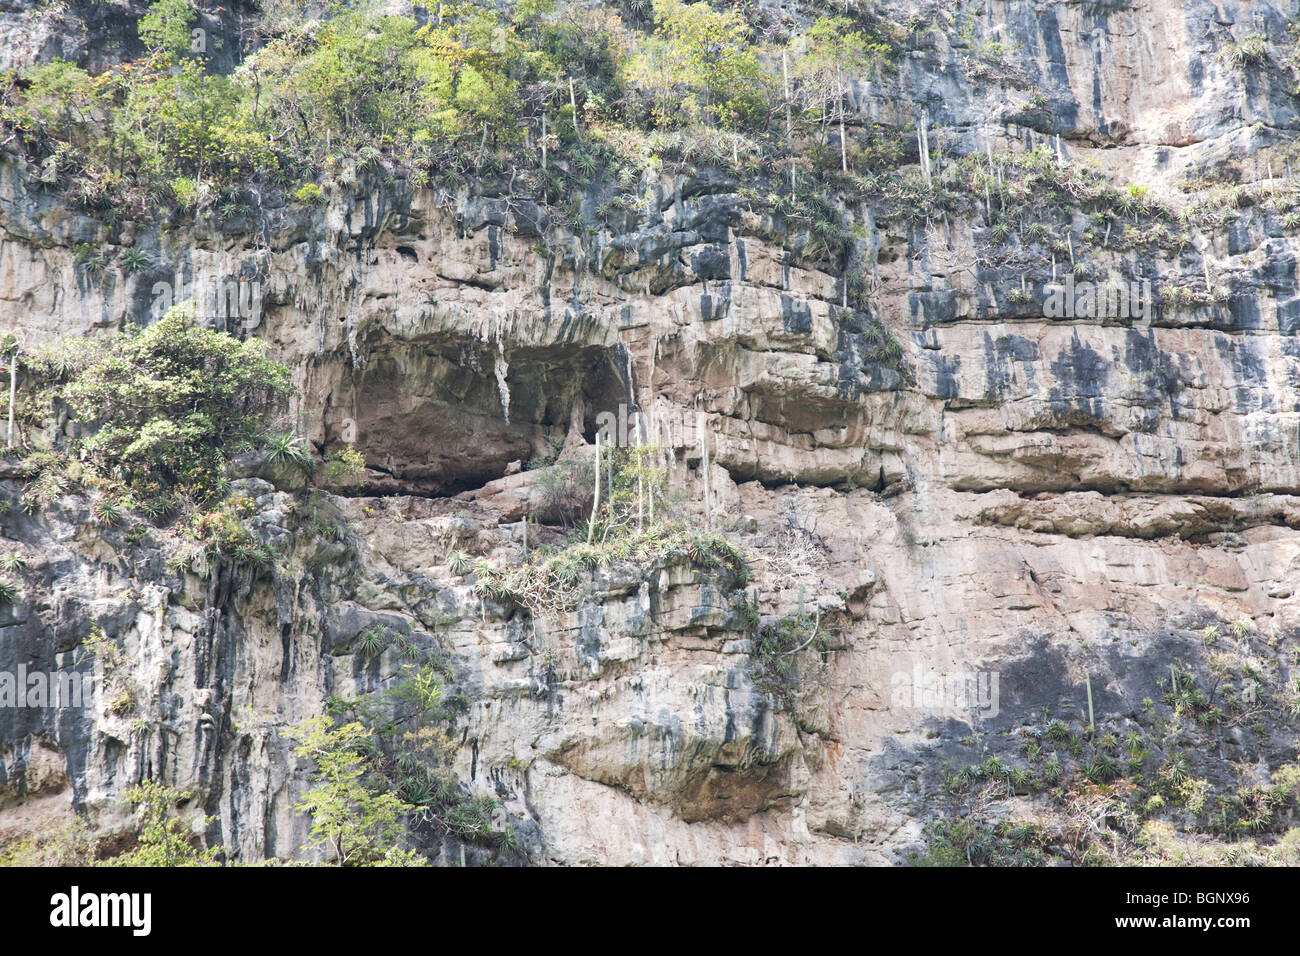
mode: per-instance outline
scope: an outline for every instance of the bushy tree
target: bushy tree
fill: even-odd
[[[137,26],[138,36],[150,51],[175,57],[188,53],[191,46],[191,26],[196,18],[196,12],[190,0],[155,0]]]
[[[326,456],[322,479],[324,485],[328,488],[342,490],[354,490],[361,487],[365,481],[365,459],[361,452],[350,446],[341,450],[331,452]]]
[[[878,62],[888,55],[889,47],[864,31],[854,28],[852,21],[845,17],[818,18],[806,32],[795,40],[796,55],[792,65],[797,87],[793,95],[800,108],[812,114],[813,118],[826,125],[835,119],[843,120],[845,115],[844,99],[850,78],[872,71]]]
[[[107,860],[106,865],[114,866],[173,867],[209,866],[217,865],[218,848],[196,849],[181,823],[173,814],[173,807],[179,802],[190,799],[192,795],[153,781],[145,781],[123,794],[128,801],[141,807],[142,824],[137,848]]]
[[[260,439],[265,416],[275,401],[292,392],[289,369],[265,356],[265,343],[254,339],[242,342],[228,334],[195,326],[193,303],[181,303],[145,330],[124,333],[106,352],[65,387],[64,396],[79,419],[98,425],[94,433],[80,442],[80,453],[102,472],[140,492],[151,495],[172,488],[202,498],[220,486],[223,466],[230,453],[251,446]]]
[[[434,126],[432,132],[448,135],[488,127],[516,113],[516,82],[510,72],[523,66],[526,48],[512,24],[499,18],[494,8],[466,0],[438,4],[438,18],[419,32],[425,48],[417,61],[423,82],[422,101],[429,109]]]
[[[331,131],[330,147],[346,147],[349,143],[389,147],[409,141],[424,117],[420,97],[422,83],[416,60],[420,44],[416,22],[406,17],[376,17],[365,4],[325,22],[300,27],[267,45],[241,72],[246,82],[259,89],[259,116],[273,138],[292,144],[297,153],[324,160],[326,131]]]
[[[369,866],[422,865],[426,861],[400,844],[405,833],[403,818],[417,809],[392,792],[373,789],[366,784],[368,762],[362,751],[371,736],[361,723],[354,721],[334,727],[325,715],[303,721],[286,732],[298,744],[294,754],[315,764],[310,776],[312,784],[296,808],[311,815],[310,844],[328,850],[332,864],[340,866]]]
[[[32,133],[52,135],[70,144],[85,145],[96,135],[92,123],[94,111],[103,104],[91,76],[73,63],[58,58],[31,67],[22,74],[26,87],[21,105],[11,93],[0,114],[7,123]]]
[[[183,175],[227,180],[242,174],[273,171],[279,163],[267,135],[254,124],[247,90],[229,77],[207,75],[196,61],[186,61],[173,71],[160,71],[147,81],[129,83],[124,89],[122,107],[116,114],[116,134],[125,142],[143,173],[168,181]]]
[[[652,73],[658,71],[658,91],[660,120],[714,121],[737,127],[756,120],[762,110],[765,77],[754,48],[748,40],[748,26],[737,10],[716,11],[705,2],[685,3],[680,0],[654,0],[653,8],[658,42],[645,45]]]

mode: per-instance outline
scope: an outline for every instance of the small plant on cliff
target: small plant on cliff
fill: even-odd
[[[220,556],[227,557],[237,563],[263,567],[274,559],[274,552],[269,545],[262,544],[240,518],[237,500],[222,503],[221,507],[196,514],[189,529],[190,535],[204,547],[205,564]]]
[[[356,448],[349,447],[339,451],[332,451],[326,456],[322,479],[326,487],[339,490],[353,490],[361,487],[365,479],[365,458]]]
[[[575,458],[565,457],[554,458],[548,455],[533,459],[529,463],[529,470],[539,470],[533,485],[538,490],[544,510],[558,517],[566,528],[575,527],[584,520],[584,508],[591,500],[591,466]]]
[[[357,643],[358,650],[366,660],[370,660],[382,653],[392,642],[387,628],[380,624],[374,624],[364,629],[358,634]]]
[[[122,653],[114,641],[106,636],[99,625],[93,625],[89,634],[83,638],[80,646],[84,649],[87,655],[96,657],[102,663],[105,683],[110,683],[113,679],[117,668],[120,664],[122,659]],[[78,661],[83,660],[84,656],[79,655]]]
[[[324,194],[321,188],[315,183],[306,183],[294,190],[292,195],[295,200],[304,205],[315,205],[323,201]]]
[[[121,265],[124,272],[128,275],[132,275],[148,268],[151,262],[147,254],[140,250],[132,249],[124,254],[121,261]]]
[[[749,579],[749,568],[743,554],[722,535],[697,532],[678,525],[656,524],[638,531],[634,530],[592,544],[576,543],[560,551],[548,553],[539,549],[536,561],[500,569],[485,559],[475,565],[475,593],[482,598],[526,607],[534,614],[552,614],[573,607],[580,597],[583,574],[621,562],[645,562],[686,560],[696,567],[713,570],[726,579],[728,586],[743,586]]]
[[[270,435],[265,445],[269,463],[275,467],[294,468],[309,472],[314,468],[314,462],[310,450],[294,433],[290,432]]]
[[[97,521],[103,524],[112,526],[120,523],[123,516],[123,509],[119,503],[109,498],[104,498],[97,502],[92,509]]]
[[[7,579],[0,578],[0,606],[8,606],[13,605],[17,601],[20,594],[20,588],[15,584]]]
[[[799,654],[810,647],[825,649],[827,634],[823,631],[819,611],[811,614],[806,612],[801,591],[798,612],[787,615],[767,624],[754,623],[751,660],[755,670],[756,685],[780,698],[788,708],[793,709],[795,688],[799,675],[797,665]],[[757,617],[757,596],[755,592],[755,604],[746,601],[741,610],[751,622]]]
[[[1220,51],[1220,56],[1225,62],[1238,69],[1263,65],[1268,60],[1268,39],[1256,31],[1243,38],[1240,42],[1230,44]]]

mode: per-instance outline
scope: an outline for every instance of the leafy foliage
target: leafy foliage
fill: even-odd
[[[325,486],[329,488],[342,491],[358,489],[364,484],[366,463],[363,454],[354,448],[348,447],[342,450],[330,452],[326,456],[322,479]]]
[[[189,51],[191,44],[190,26],[197,17],[190,0],[156,0],[139,23],[138,32],[141,40],[152,51],[179,56]]]
[[[223,483],[222,467],[230,454],[251,446],[271,405],[291,391],[288,369],[266,357],[264,344],[256,339],[241,343],[229,335],[193,326],[192,306],[177,306],[147,330],[124,333],[103,356],[83,370],[63,391],[76,416],[98,426],[94,434],[82,441],[80,449],[92,466],[142,497],[154,497],[174,488],[200,499],[213,494]]]
[[[748,581],[749,570],[744,557],[722,534],[706,534],[678,524],[657,523],[638,530],[631,528],[596,543],[575,542],[560,550],[539,550],[536,561],[500,568],[484,560],[475,567],[475,591],[481,598],[521,605],[535,613],[550,614],[573,607],[580,596],[583,579],[592,571],[621,562],[653,562],[686,561],[697,567],[716,570],[726,577],[729,585],[742,585]]]
[[[402,819],[417,808],[394,793],[369,787],[365,778],[373,770],[364,748],[371,734],[356,720],[334,727],[329,717],[323,716],[307,719],[286,732],[297,744],[294,754],[315,764],[310,776],[312,784],[298,804],[298,809],[311,815],[310,844],[327,850],[332,863],[339,866],[399,866],[420,865],[424,862],[415,852],[401,847],[405,831]]]
[[[176,803],[191,799],[192,793],[179,791],[152,780],[147,780],[126,791],[125,797],[130,803],[140,805],[142,824],[137,848],[112,858],[106,863],[113,866],[176,867],[209,866],[217,865],[220,848],[196,849],[179,821],[173,816],[172,809]]]
[[[641,56],[631,64],[632,75],[653,87],[656,98],[656,119],[663,123],[706,121],[736,126],[754,122],[762,110],[766,80],[753,46],[748,40],[749,27],[736,9],[717,11],[704,2],[685,3],[680,0],[654,0],[653,9],[657,37],[643,41]]]
[[[50,188],[65,187],[87,208],[142,216],[157,202],[195,213],[218,201],[224,187],[290,187],[296,202],[315,205],[327,195],[317,180],[348,184],[364,171],[405,164],[417,185],[458,183],[471,170],[489,174],[513,167],[511,185],[549,200],[604,181],[617,183],[625,203],[639,202],[640,178],[668,155],[759,170],[763,161],[795,161],[794,153],[826,151],[825,134],[814,125],[844,112],[842,78],[874,68],[896,52],[900,36],[865,7],[813,22],[806,32],[779,43],[766,36],[754,11],[669,0],[637,3],[623,12],[538,0],[501,6],[482,0],[443,0],[429,7],[427,20],[391,15],[374,0],[328,7],[323,15],[293,1],[266,6],[257,27],[267,42],[249,51],[233,76],[213,75],[186,44],[195,12],[190,0],[158,0],[139,24],[148,56],[91,73],[59,60],[0,78],[0,124],[16,133]],[[777,97],[783,54],[793,63],[796,136],[787,136]],[[856,158],[885,148],[863,141],[848,151]],[[559,162],[537,170],[539,144]]]

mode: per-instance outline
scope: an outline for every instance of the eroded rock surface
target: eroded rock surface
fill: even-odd
[[[125,544],[73,498],[32,517],[20,510],[21,477],[5,477],[4,533],[29,554],[25,599],[0,622],[0,666],[92,667],[76,649],[93,623],[121,641],[136,709],[120,717],[105,694],[87,712],[0,710],[0,837],[84,810],[103,831],[130,829],[123,788],[156,774],[197,793],[193,816],[216,815],[206,834],[240,860],[295,856],[307,832],[292,807],[304,784],[283,727],[322,710],[329,695],[378,689],[400,669],[395,650],[372,660],[357,650],[357,634],[376,621],[446,653],[463,710],[455,719],[456,772],[471,792],[498,796],[534,864],[899,863],[953,797],[944,775],[997,753],[1011,761],[1026,732],[1050,717],[1087,724],[1086,678],[1098,722],[1119,735],[1142,728],[1172,664],[1208,675],[1205,628],[1244,623],[1235,650],[1282,701],[1300,651],[1300,350],[1295,235],[1259,204],[1242,210],[1205,253],[1230,297],[1196,309],[1156,302],[1150,320],[1045,318],[1040,302],[1008,302],[1008,292],[1070,267],[1041,246],[1000,264],[990,257],[986,223],[954,214],[911,223],[863,208],[870,310],[846,308],[837,262],[799,259],[800,236],[787,221],[751,211],[726,175],[648,177],[649,211],[576,237],[534,205],[468,193],[455,196],[364,175],[313,210],[269,199],[257,224],[128,224],[114,234],[34,188],[34,169],[0,154],[0,324],[37,340],[110,330],[148,315],[156,274],[89,276],[73,257],[78,241],[131,245],[192,273],[259,277],[264,311],[253,329],[296,374],[295,416],[320,452],[354,443],[368,464],[361,495],[331,498],[344,539],[314,539],[285,517],[297,493],[247,477],[260,536],[286,548],[275,576],[221,566],[205,579],[167,569],[165,548]],[[951,156],[1046,144],[1067,159],[1170,197],[1185,171],[1232,158],[1258,183],[1297,126],[1296,101],[1278,77],[1231,70],[1214,53],[1249,28],[1282,34],[1288,4],[1138,2],[996,4],[996,30],[1021,49],[1010,84],[982,81],[977,50],[946,33],[908,58],[894,79],[854,86],[864,116],[908,130],[922,105]],[[708,440],[712,520],[750,557],[755,579],[741,589],[681,561],[611,568],[588,579],[578,609],[534,617],[475,595],[472,576],[449,571],[449,554],[516,560],[523,516],[545,510],[537,470],[510,467],[564,448],[589,455],[599,415],[623,404],[665,425],[674,478],[693,522],[704,523],[699,423]],[[815,609],[828,641],[799,655],[794,694],[765,684],[738,598],[755,594],[765,620]],[[1225,724],[1193,759],[1196,777],[1295,760],[1295,721],[1280,707],[1265,725]],[[1099,273],[1137,269],[1160,285],[1197,286],[1206,267],[1198,251],[1089,251]],[[46,56],[50,32],[22,4],[0,9],[6,59]],[[929,675],[997,674],[996,707],[913,693]],[[874,361],[863,331],[875,316],[902,344],[898,361]],[[1042,801],[1011,789],[996,802],[1003,812],[1034,815]],[[425,835],[439,862],[465,862],[463,844]],[[896,3],[900,20],[941,5]],[[1048,109],[1024,105],[1029,90],[1043,91]]]

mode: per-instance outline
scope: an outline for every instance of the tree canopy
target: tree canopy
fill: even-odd
[[[265,356],[265,343],[255,339],[242,342],[228,334],[195,326],[193,304],[183,303],[146,329],[125,333],[65,387],[65,398],[78,417],[97,428],[80,442],[80,452],[103,472],[144,494],[155,494],[172,487],[202,497],[222,480],[222,465],[231,452],[254,445],[261,436],[265,415],[275,401],[291,392],[289,369]]]

